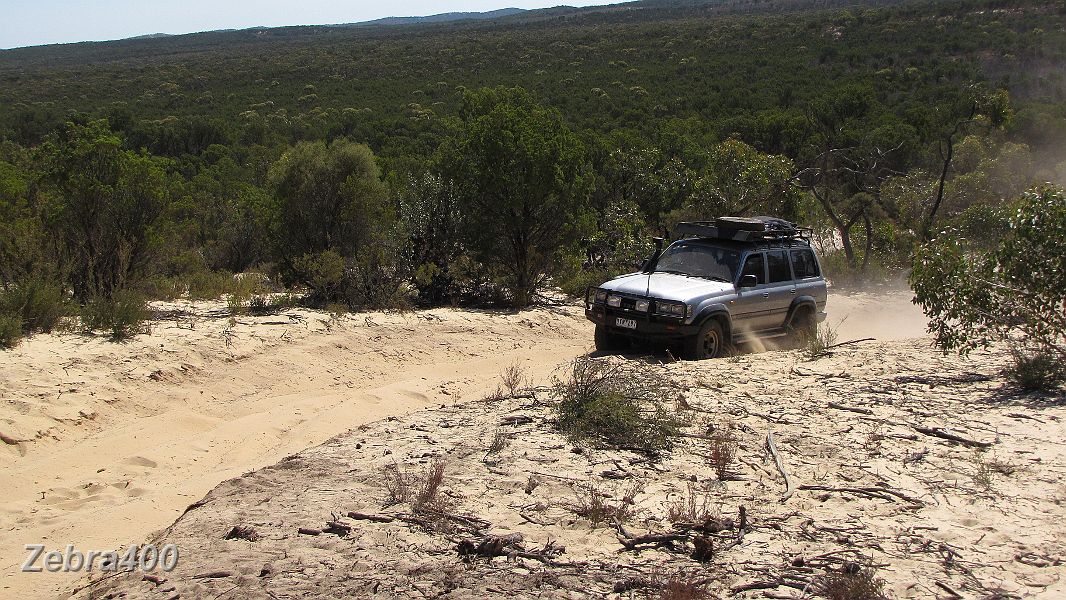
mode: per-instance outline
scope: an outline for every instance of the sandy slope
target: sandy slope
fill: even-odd
[[[72,576],[16,574],[25,554],[23,544],[39,542],[58,549],[72,542],[85,551],[143,542],[152,532],[168,525],[188,506],[221,481],[264,466],[361,424],[418,409],[480,398],[495,389],[501,370],[518,361],[534,376],[545,377],[556,364],[589,349],[592,329],[574,308],[506,314],[446,309],[404,314],[360,314],[333,320],[326,314],[298,310],[275,316],[241,317],[231,326],[222,305],[178,303],[159,307],[171,312],[151,332],[123,345],[77,335],[36,336],[0,358],[0,474],[0,598],[52,597],[75,584]]]
[[[827,572],[851,563],[876,565],[892,597],[903,598],[977,598],[1066,598],[1063,509],[1066,498],[1065,396],[1019,396],[998,379],[1006,354],[986,351],[966,359],[938,354],[922,339],[850,346],[813,363],[794,352],[768,352],[703,362],[666,364],[634,358],[606,358],[644,377],[664,377],[674,392],[689,435],[661,462],[633,452],[576,448],[553,430],[547,389],[525,398],[434,409],[368,425],[266,468],[222,483],[156,539],[181,546],[181,564],[161,582],[143,580],[139,573],[106,580],[89,589],[97,598],[113,592],[132,598],[540,597],[547,598],[604,597],[646,597],[656,584],[679,574],[704,580],[722,597],[808,598]],[[676,534],[669,510],[693,497],[695,507],[705,507],[715,525],[709,561],[693,561],[691,539],[626,551],[615,529],[575,514],[591,487],[614,507],[636,486],[625,534]],[[417,475],[438,458],[446,461],[443,496],[452,504],[452,530],[429,529],[409,520],[407,505],[389,505],[384,472],[392,464]],[[546,564],[526,558],[462,561],[455,548],[475,530],[498,535],[522,534],[526,551],[565,547]],[[708,432],[731,428],[740,446],[728,479],[720,480],[710,466]],[[786,499],[784,482],[763,447],[770,432],[797,490]],[[932,426],[989,447],[981,451],[922,432]],[[299,528],[320,528],[337,517],[351,533],[306,535]],[[389,523],[345,515],[352,512],[395,518]],[[224,539],[234,526],[244,526],[247,539]],[[740,536],[740,507],[747,523]]]

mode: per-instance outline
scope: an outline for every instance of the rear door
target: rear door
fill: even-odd
[[[819,266],[812,250],[808,248],[790,249],[790,254],[797,291],[797,296],[809,296],[815,299],[819,310],[824,309],[825,297],[825,284],[821,276]]]
[[[793,277],[788,250],[781,249],[766,251],[766,258],[768,278],[767,289],[768,294],[767,303],[767,315],[766,328],[778,328],[783,327],[790,307],[797,294],[797,287]]]

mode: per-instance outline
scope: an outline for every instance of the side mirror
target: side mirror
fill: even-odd
[[[739,285],[740,288],[755,288],[758,284],[758,279],[756,275],[743,275],[740,280]]]

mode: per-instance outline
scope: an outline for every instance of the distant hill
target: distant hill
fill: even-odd
[[[527,10],[518,8],[505,8],[484,12],[457,12],[445,13],[427,16],[397,17],[390,17],[344,25],[349,26],[390,25],[403,25],[425,23],[439,23],[466,20],[487,20],[510,16],[527,12]]]

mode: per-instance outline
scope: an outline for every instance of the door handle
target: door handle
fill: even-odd
[[[762,295],[763,298],[769,298],[769,292],[763,292]]]
[[[790,289],[790,293],[794,295],[798,292],[797,291],[796,289],[792,289],[791,291]]]

